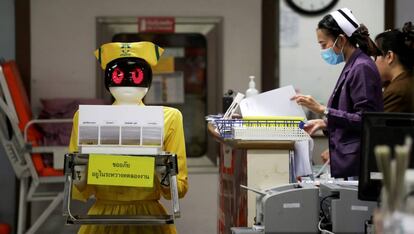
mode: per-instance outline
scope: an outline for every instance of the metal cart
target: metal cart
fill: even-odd
[[[154,155],[132,155],[138,157],[154,157],[156,171],[161,172],[164,174],[160,184],[169,185],[171,194],[172,211],[173,213],[168,215],[150,216],[135,216],[113,215],[76,215],[71,212],[72,189],[73,183],[76,178],[76,173],[75,166],[87,166],[89,159],[89,154],[82,154],[78,153],[68,154],[65,155],[64,173],[65,179],[64,197],[63,204],[63,214],[66,218],[66,224],[83,224],[106,225],[152,225],[173,224],[175,219],[180,217],[180,210],[178,193],[177,182],[178,167],[177,162],[177,155],[164,152]]]

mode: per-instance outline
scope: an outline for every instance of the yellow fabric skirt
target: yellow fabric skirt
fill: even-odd
[[[156,200],[145,201],[131,201],[127,202],[117,201],[107,201],[97,200],[95,204],[88,210],[88,215],[165,215],[167,213],[163,206]],[[130,225],[132,226],[124,225],[82,225],[78,233],[81,234],[98,234],[96,233],[105,234],[177,234],[175,225],[171,224],[172,225]]]

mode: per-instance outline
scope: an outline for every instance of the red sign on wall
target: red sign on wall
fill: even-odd
[[[138,17],[138,32],[156,32],[171,33],[175,31],[175,18],[173,17]]]

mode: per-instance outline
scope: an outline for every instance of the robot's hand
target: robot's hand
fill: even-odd
[[[73,183],[78,189],[82,191],[86,186],[87,184],[87,166],[85,165],[76,165],[74,168],[74,176]]]
[[[161,185],[165,186],[169,186],[170,182],[169,181],[169,173],[167,171],[166,167],[164,166],[160,167],[156,167],[156,173]]]

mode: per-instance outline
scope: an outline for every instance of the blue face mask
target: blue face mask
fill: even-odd
[[[337,55],[333,49],[333,48],[335,45],[338,39],[338,37],[335,41],[333,46],[329,48],[322,50],[321,51],[321,55],[324,60],[329,64],[334,65],[338,64],[344,61],[344,56],[342,50],[343,52],[343,46],[340,53],[338,54]]]

